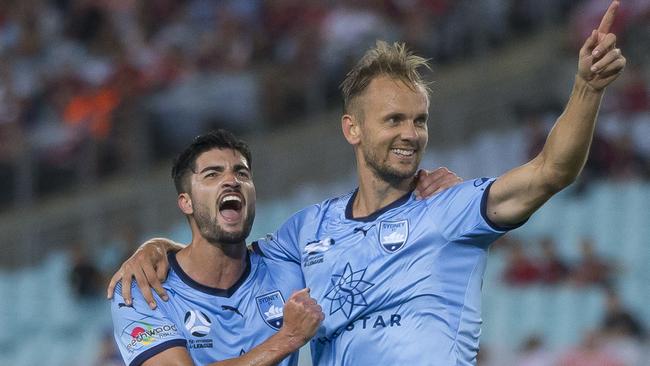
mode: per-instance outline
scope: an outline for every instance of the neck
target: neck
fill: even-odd
[[[368,216],[386,206],[392,203],[409,192],[413,190],[414,178],[408,178],[393,182],[389,182],[377,176],[378,175],[367,168],[363,170],[359,169],[359,189],[355,198],[352,208],[353,217],[363,217]]]
[[[178,263],[186,274],[195,281],[203,285],[214,288],[227,289],[231,287],[240,279],[244,272],[246,267],[247,250],[245,242],[237,244],[227,244],[211,243],[206,240],[197,233],[193,232],[192,243],[180,251],[177,255]]]

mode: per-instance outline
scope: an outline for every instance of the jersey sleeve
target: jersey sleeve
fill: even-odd
[[[257,254],[261,255],[272,270],[275,277],[279,280],[283,279],[288,285],[284,288],[299,289],[304,288],[304,278],[302,273],[301,262],[302,257],[299,242],[300,228],[304,225],[306,209],[295,214],[284,223],[277,231],[262,238],[252,243],[252,248]]]
[[[132,306],[127,306],[121,294],[121,282],[117,284],[111,305],[111,310],[114,329],[114,336],[120,352],[126,365],[133,366],[140,365],[148,359],[157,354],[173,347],[186,347],[186,340],[173,322],[158,308],[151,311],[136,285],[131,290],[133,299]]]
[[[295,214],[286,221],[276,232],[269,234],[253,243],[253,249],[264,257],[275,262],[280,261],[296,263],[300,267],[301,259],[301,253],[299,243],[299,238],[300,230],[305,220],[306,209]]]
[[[487,215],[487,200],[490,188],[497,178],[479,178],[472,181],[466,181],[440,193],[439,197],[434,196],[428,200],[430,215],[442,225],[441,230],[446,240],[478,245],[487,245],[494,241],[507,232],[523,225],[525,221],[513,226],[500,226],[490,220]]]

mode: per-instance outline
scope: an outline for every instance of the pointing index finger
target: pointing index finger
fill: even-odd
[[[610,32],[611,27],[614,22],[615,17],[620,3],[618,0],[614,0],[610,5],[604,15],[598,28],[598,32],[606,34]]]

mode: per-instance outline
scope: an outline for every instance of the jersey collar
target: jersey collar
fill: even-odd
[[[251,259],[248,251],[247,250],[246,259],[246,267],[240,278],[228,289],[222,289],[210,287],[199,283],[192,279],[187,273],[183,271],[176,258],[177,253],[173,252],[168,253],[168,261],[170,266],[183,282],[187,285],[201,292],[211,295],[230,298],[244,282],[248,277],[251,271]]]
[[[345,218],[349,220],[364,222],[369,222],[374,221],[380,216],[384,213],[392,209],[400,206],[406,203],[410,198],[413,191],[410,191],[391,203],[365,217],[353,217],[352,208],[355,198],[358,192],[358,188],[355,189],[347,203],[345,210]]]

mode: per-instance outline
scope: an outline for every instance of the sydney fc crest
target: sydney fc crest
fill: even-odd
[[[265,323],[274,329],[279,330],[283,324],[283,307],[285,302],[279,290],[264,295],[256,297],[257,307]]]
[[[380,223],[379,234],[379,240],[382,247],[389,252],[393,253],[401,249],[407,241],[409,229],[408,228],[408,220],[403,220],[401,221],[383,221]]]

